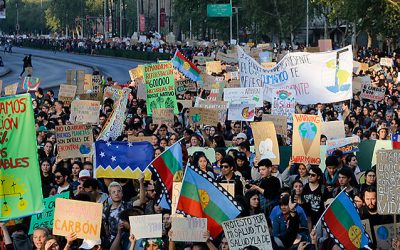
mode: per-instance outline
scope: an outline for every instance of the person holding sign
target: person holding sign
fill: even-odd
[[[235,163],[232,157],[229,156],[225,156],[221,161],[221,166],[220,164],[221,170],[221,174],[216,180],[216,182],[221,183],[233,183],[235,187],[235,197],[236,199],[240,198],[240,200],[243,196],[243,185],[241,181],[240,176],[236,175],[234,172]]]

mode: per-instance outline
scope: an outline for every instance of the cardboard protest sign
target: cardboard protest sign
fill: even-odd
[[[177,102],[182,104],[183,108],[191,108],[193,105],[192,100],[177,100]]]
[[[71,123],[88,123],[95,124],[98,122],[99,116],[100,106],[100,102],[96,101],[84,100],[74,100],[71,104],[71,112],[70,119]]]
[[[200,56],[194,56],[193,58],[193,62],[198,65],[202,66],[206,66],[206,62],[214,61],[214,58],[210,57]]]
[[[232,250],[239,250],[243,249],[247,246],[253,246],[259,249],[268,250],[272,250],[272,243],[270,233],[268,227],[267,221],[265,215],[262,213],[255,215],[241,218],[223,222],[222,226],[224,230],[224,233],[228,241],[229,249]]]
[[[196,100],[195,107],[197,107],[209,109],[217,109],[218,111],[218,118],[221,123],[224,123],[226,119],[227,114],[227,110],[229,106],[228,102],[222,101],[211,101],[207,100],[207,101],[198,97],[196,97]]]
[[[2,122],[0,128],[1,137],[0,142],[2,146],[1,151],[2,160],[0,161],[1,173],[1,189],[0,202],[2,205],[0,212],[0,221],[5,221],[14,218],[24,217],[38,212],[43,209],[43,199],[41,185],[40,168],[38,160],[34,112],[32,106],[32,99],[30,94],[27,93],[22,95],[18,95],[0,98],[0,112],[2,116]]]
[[[331,51],[332,49],[332,40],[330,39],[319,39],[318,42],[319,52]]]
[[[369,70],[377,72],[382,70],[382,67],[378,64],[376,64],[374,65],[370,67],[369,66]]]
[[[125,88],[124,89],[113,87],[109,86],[104,89],[103,98],[105,100],[109,98],[109,99],[113,100],[114,104],[124,95],[124,91],[128,91],[128,90],[123,90],[129,88]],[[130,88],[129,91],[130,92]]]
[[[358,74],[360,70],[361,63],[357,61],[353,61],[353,72],[354,74]]]
[[[58,99],[64,102],[64,105],[69,106],[70,106],[70,104],[74,98],[76,94],[77,86],[74,85],[60,84],[59,94],[58,95]]]
[[[388,67],[392,67],[393,65],[393,59],[391,58],[382,58],[384,57],[380,58],[380,65]]]
[[[371,85],[367,84],[362,84],[362,89],[361,93],[360,98],[367,99],[375,101],[379,101],[383,99],[385,95],[386,88],[384,87],[375,87]]]
[[[352,82],[353,58],[351,45],[331,52],[315,53],[295,52],[286,54],[284,58],[272,69],[268,70],[264,69],[256,60],[245,53],[241,47],[237,46],[238,52],[240,75],[241,87],[264,87],[264,92],[263,99],[272,102],[272,93],[274,89],[294,89],[296,92],[296,101],[301,104],[308,105],[308,104],[337,102],[352,99],[352,91],[351,86]]]
[[[226,84],[226,88],[239,88],[240,86],[240,81],[238,80],[228,80],[228,82]]]
[[[345,136],[344,125],[344,121],[343,120],[339,121],[321,122],[321,135],[325,135],[326,136],[328,140],[335,139],[344,138]]]
[[[100,239],[100,231],[101,227],[102,217],[103,204],[101,203],[87,202],[75,200],[69,200],[65,199],[57,198],[55,204],[54,218],[53,225],[53,234],[55,235],[66,236],[74,232],[77,234],[77,238],[82,239],[91,240],[95,240],[95,241]]]
[[[212,88],[212,83],[213,85],[216,81],[215,77],[209,75],[205,73],[201,72],[200,74],[201,80],[197,82],[198,86],[198,87],[203,88],[206,90],[211,90]]]
[[[90,74],[85,74],[84,78],[83,87],[83,91],[81,92],[76,92],[79,93],[87,93],[88,91],[92,91],[93,87],[92,80],[92,75]]]
[[[5,86],[4,90],[5,94],[3,95],[7,96],[14,95],[16,94],[18,89],[19,83],[13,83],[15,84],[11,84],[7,86]]]
[[[67,70],[66,73],[66,84],[69,85],[76,85],[77,87],[76,94],[79,94],[86,93],[84,90],[85,72],[84,70]]]
[[[319,167],[322,171],[323,172],[325,171],[326,167],[325,161],[326,159],[327,154],[326,153],[326,145],[320,145],[320,162]]]
[[[364,73],[369,69],[369,65],[366,63],[361,63],[360,66],[360,71],[363,71]]]
[[[360,139],[357,135],[353,137],[349,137],[337,139],[327,140],[326,144],[327,148],[327,151],[326,151],[328,155],[332,155],[333,151],[335,150],[339,150],[343,152],[343,154],[348,154],[356,152],[360,151],[359,150],[358,144],[360,143]]]
[[[272,62],[273,56],[273,52],[269,51],[262,51],[264,52],[260,52],[259,55],[260,61],[261,63],[268,62]]]
[[[173,109],[171,108],[156,108],[154,109],[153,110],[152,118],[153,120],[153,124],[174,124],[174,118]]]
[[[377,153],[376,178],[377,180],[377,202],[378,212],[380,215],[395,214],[400,214],[400,182],[398,181],[400,178],[400,163],[399,165],[400,151],[398,150],[379,150]]]
[[[197,91],[196,82],[195,82],[190,79],[183,79],[185,80],[181,80],[175,81],[175,86],[176,94],[183,94],[187,91],[191,92],[195,92]]]
[[[293,121],[292,156],[295,163],[303,163],[305,160],[311,164],[320,164],[320,151],[321,117],[316,115],[294,114]]]
[[[173,232],[171,239],[172,241],[181,242],[205,242],[207,239],[203,236],[207,229],[207,218],[194,218],[189,217],[185,218],[176,217],[172,217],[172,224],[171,229]]]
[[[393,249],[392,246],[392,240],[398,238],[400,235],[400,225],[398,224],[397,223],[397,228],[396,233],[397,231],[397,237],[395,234],[395,225],[393,224],[384,224],[380,225],[377,225],[373,226],[373,229],[376,237],[376,241],[377,249]]]
[[[97,93],[95,93],[81,94],[77,95],[77,100],[86,100],[97,101],[101,103],[99,104],[103,104],[103,93],[101,92]]]
[[[96,93],[98,92],[102,92],[102,76],[100,75],[92,75],[92,92]]]
[[[231,104],[230,106],[229,104],[228,115],[228,120],[235,121],[252,121],[254,120],[255,112],[255,105],[253,104]]]
[[[131,234],[135,235],[136,240],[137,239],[152,238],[161,238],[162,234],[162,214],[154,214],[154,215],[132,216],[129,217],[130,224],[131,228]]]
[[[256,108],[257,107],[263,107],[263,88],[259,87],[256,87],[252,88],[228,88],[224,89],[224,96],[223,100],[228,102],[231,104],[254,104]]]
[[[289,123],[293,123],[293,116],[291,116],[295,113],[296,101],[296,95],[295,97],[296,92],[293,90],[284,90],[286,89],[278,90],[278,89],[273,92],[273,100],[271,110],[271,114],[274,115],[283,115],[287,117],[287,122]]]
[[[31,235],[36,228],[53,228],[54,213],[55,203],[56,198],[61,198],[68,199],[71,193],[67,192],[62,192],[64,193],[57,194],[44,199],[43,200],[44,210],[40,213],[32,215],[30,225],[29,231],[29,235]]]
[[[36,91],[39,87],[41,82],[39,78],[35,77],[25,77],[22,82],[22,87],[20,88],[29,91]]]
[[[256,154],[260,160],[265,159],[270,159],[274,165],[280,165],[279,150],[279,145],[277,139],[275,128],[273,122],[269,121],[265,121],[263,122],[255,122],[250,124],[252,129],[255,146]]]
[[[217,82],[213,84],[212,83],[212,88],[208,97],[207,96],[207,100],[212,101],[220,101],[222,100],[222,96],[225,85],[225,82]]]
[[[176,211],[177,205],[181,190],[182,186],[182,182],[175,182],[174,180],[172,188],[171,210],[171,215],[177,216]]]
[[[175,85],[173,73],[173,66],[171,61],[166,63],[162,63],[148,64],[144,65],[144,78],[146,86],[147,94],[147,114],[152,116],[152,110],[155,108],[174,108],[174,114],[178,114],[177,104],[175,92]]]
[[[216,55],[216,59],[229,64],[234,63],[232,64],[237,64],[238,62],[237,54],[227,53],[227,54],[220,52],[219,51]]]
[[[217,125],[219,121],[218,113],[218,109],[210,109],[193,107],[189,109],[189,122],[192,124],[196,124],[213,125]]]
[[[353,93],[357,93],[362,91],[362,85],[371,85],[371,83],[370,76],[359,76],[361,77],[357,77],[353,78]]]
[[[141,142],[146,141],[151,142],[152,140],[152,136],[140,136],[128,135],[128,141],[131,142]]]
[[[213,74],[211,73],[216,73],[218,74],[222,72],[222,70],[221,61],[208,61],[210,62],[206,62],[206,73],[209,75]]]
[[[143,65],[138,65],[136,68],[129,70],[129,74],[132,81],[133,81],[138,78],[140,78],[144,76],[143,73]]]
[[[288,133],[287,124],[287,119],[285,116],[277,115],[263,114],[262,119],[264,121],[272,121],[276,130],[276,132],[277,134],[283,136],[285,139],[287,136],[287,131]]]
[[[65,158],[85,157],[89,156],[93,154],[93,137],[92,126],[89,124],[77,124],[75,125],[70,125],[56,126],[55,131],[56,131],[57,147],[58,153],[60,157]]]

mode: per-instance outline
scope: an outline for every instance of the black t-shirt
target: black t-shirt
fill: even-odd
[[[263,189],[264,189],[264,197],[269,200],[278,200],[279,198],[279,192],[281,185],[280,186],[280,181],[277,177],[273,176],[271,176],[267,178],[263,178],[260,180],[260,184],[259,187]]]
[[[325,202],[327,196],[326,189],[324,186],[320,184],[317,189],[316,189],[312,191],[309,185],[309,183],[308,183],[304,186],[302,196],[303,202],[304,200],[303,206],[308,217],[311,217],[312,224],[315,225],[320,217],[324,211],[324,200]]]

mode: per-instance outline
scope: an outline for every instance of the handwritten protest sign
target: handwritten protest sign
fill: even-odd
[[[34,112],[32,105],[32,99],[30,94],[18,95],[0,98],[0,113],[2,117],[2,122],[0,127],[1,141],[1,154],[2,160],[0,161],[1,173],[1,188],[0,203],[2,207],[0,214],[0,221],[5,221],[14,218],[26,217],[43,209],[43,199],[41,186],[40,167],[38,163],[38,159]]]
[[[162,234],[162,214],[154,214],[154,215],[132,216],[129,217],[130,224],[131,228],[131,234],[135,235],[136,240],[137,239],[152,238],[161,238]]]
[[[253,104],[257,107],[262,107],[263,105],[263,88],[259,87],[254,87],[256,88],[228,88],[224,89],[224,101],[226,101],[230,103],[231,104]]]
[[[171,108],[155,108],[157,109],[153,109],[153,115],[152,113],[153,123],[156,124],[174,124],[174,118],[173,109]]]
[[[217,109],[218,111],[218,118],[221,123],[225,122],[227,113],[227,110],[229,105],[227,102],[223,101],[207,101],[198,97],[196,99],[195,107],[198,107],[208,109]]]
[[[362,91],[362,85],[371,85],[371,81],[370,76],[359,76],[361,77],[357,77],[353,78],[353,93],[357,93]]]
[[[43,199],[44,210],[40,213],[32,215],[31,220],[29,231],[30,236],[36,228],[53,228],[54,211],[56,198],[61,198],[68,199],[70,194],[69,192],[62,192],[64,193],[57,194],[53,196]]]
[[[171,240],[181,242],[205,242],[207,239],[203,236],[207,229],[207,218],[189,218],[191,217],[186,218],[172,217],[172,224],[171,228],[173,232]]]
[[[262,119],[264,121],[272,121],[276,130],[276,132],[277,134],[283,136],[285,139],[287,136],[287,131],[288,133],[287,124],[287,119],[285,116],[277,115],[263,114]]]
[[[291,90],[287,89],[289,90],[275,90],[273,93],[273,101],[271,109],[271,114],[274,115],[283,115],[287,117],[287,122],[289,123],[293,123],[293,116],[292,116],[295,112],[296,103],[295,90]]]
[[[309,162],[311,164],[320,164],[320,138],[321,128],[320,130],[321,122],[321,117],[314,115],[294,114],[293,121],[293,141],[292,156],[295,163],[301,163],[305,161]]]
[[[197,65],[204,66],[206,65],[206,62],[209,62],[214,60],[215,59],[211,57],[199,56],[194,56],[193,59],[194,63],[197,63]]]
[[[71,106],[70,105],[76,94],[77,86],[74,85],[60,84],[59,94],[58,95],[58,99],[64,102],[64,105],[69,106]]]
[[[321,122],[321,134],[326,136],[328,140],[334,139],[338,139],[346,137],[345,136],[344,125],[344,121],[343,120],[339,121]]]
[[[241,47],[237,46],[238,52],[240,75],[241,87],[264,87],[264,92],[263,99],[272,102],[272,93],[274,89],[294,89],[296,92],[296,101],[301,104],[314,104],[319,102],[326,103],[348,100],[352,98],[352,91],[351,86],[352,82],[353,58],[351,45],[331,52],[317,53],[311,53],[297,52],[289,53],[273,68],[269,70],[263,68],[256,60],[245,53]]]
[[[97,92],[101,92],[102,90],[102,76],[100,75],[92,75],[92,92],[97,93]]]
[[[90,124],[75,124],[77,125],[72,125],[56,126],[55,130],[56,130],[57,147],[58,153],[60,157],[65,158],[84,157],[89,156],[93,154],[93,150],[92,146],[93,142],[93,135],[92,128]]]
[[[53,235],[67,236],[73,232],[76,233],[79,239],[96,240],[100,240],[100,231],[101,227],[102,217],[103,204],[101,203],[87,202],[75,200],[70,200],[57,198],[55,204],[55,208],[53,226]]]
[[[138,78],[140,78],[144,76],[143,73],[143,65],[138,65],[136,68],[129,70],[129,74],[132,81],[133,81]]]
[[[227,54],[220,52],[219,51],[216,55],[216,59],[224,62],[229,64],[233,63],[236,64],[238,63],[238,59],[236,54],[228,53]]]
[[[83,84],[83,91],[79,92],[79,91],[76,93],[87,93],[88,91],[92,91],[93,87],[92,80],[92,75],[90,74],[85,74]]]
[[[380,58],[380,65],[388,67],[392,67],[393,65],[393,59],[391,58],[382,58],[384,57]]]
[[[192,124],[196,124],[213,125],[217,125],[219,121],[218,113],[218,109],[210,109],[193,107],[189,109],[189,122]]]
[[[96,101],[84,100],[74,100],[71,104],[71,112],[70,119],[71,123],[90,123],[94,124],[98,122],[100,107],[100,102]]]
[[[208,97],[207,96],[207,100],[212,101],[221,101],[222,99],[223,90],[225,86],[225,82],[217,82],[213,84],[212,83],[212,88]]]
[[[364,99],[367,99],[375,101],[379,101],[383,99],[385,95],[386,88],[384,87],[375,87],[371,85],[366,84],[362,84],[362,89],[360,97]]]
[[[400,214],[400,182],[398,181],[400,178],[400,166],[399,162],[400,156],[400,150],[379,150],[377,153],[376,178],[377,178],[377,202],[378,212],[380,215],[391,214]]]
[[[393,224],[384,224],[380,225],[377,225],[373,226],[373,229],[376,237],[376,241],[377,249],[393,249],[392,246],[392,240],[398,238],[400,235],[400,225],[398,224],[397,223],[397,228],[396,233],[397,231],[397,237],[395,234],[395,225]]]
[[[93,93],[81,94],[77,95],[77,100],[86,100],[97,101],[101,104],[103,104],[103,93],[101,92],[97,93]]]
[[[13,83],[15,84],[11,84],[7,86],[4,88],[5,96],[15,95],[16,94],[18,89],[19,83]]]
[[[231,104],[229,105],[228,114],[228,120],[235,121],[252,121],[254,120],[255,112],[255,105],[253,104]]]
[[[334,150],[339,150],[343,152],[343,154],[348,154],[356,152],[360,151],[359,150],[358,144],[360,143],[360,139],[357,135],[353,137],[349,137],[337,139],[327,140],[326,144],[327,148],[327,154],[331,156]]]
[[[376,72],[383,70],[382,69],[382,67],[378,64],[376,64],[372,66],[368,69],[371,70],[372,72],[372,70]]]
[[[275,128],[273,122],[269,121],[265,121],[263,122],[259,122],[251,123],[251,126],[253,134],[254,140],[255,145],[256,155],[260,157],[259,160],[266,159],[270,159],[274,165],[280,165],[279,146],[277,139]]]
[[[178,100],[177,102],[182,104],[182,107],[185,108],[191,108],[193,105],[192,100]]]
[[[176,94],[183,94],[187,91],[192,92],[196,92],[197,90],[196,86],[196,82],[193,81],[189,79],[183,79],[185,80],[181,80],[175,81]]]
[[[122,97],[123,97],[125,91],[131,92],[129,88],[123,88],[125,89],[118,88],[114,86],[113,87],[109,86],[104,89],[103,98],[105,100],[108,98],[114,101],[114,106],[118,100]]]
[[[232,250],[239,250],[243,249],[247,246],[253,246],[259,249],[268,250],[272,250],[272,243],[271,238],[268,227],[267,221],[265,216],[263,213],[255,215],[241,218],[223,222],[222,225],[226,237],[228,241],[229,249]]]
[[[206,72],[209,76],[210,75],[213,73],[217,73],[217,74],[222,72],[222,70],[221,61],[208,61],[210,62],[206,62]]]
[[[147,114],[152,116],[152,110],[155,108],[173,108],[175,114],[178,114],[177,104],[175,92],[175,87],[172,62],[149,64],[144,65],[144,78],[146,86],[147,94]]]
[[[76,85],[77,87],[76,93],[79,94],[85,93],[84,89],[85,75],[85,71],[83,70],[67,70],[66,73],[66,84],[69,85]]]
[[[364,73],[369,69],[369,65],[366,63],[361,63],[360,66],[360,71],[363,71]]]

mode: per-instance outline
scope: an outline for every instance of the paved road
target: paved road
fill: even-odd
[[[78,69],[85,70],[86,73],[91,73],[94,69],[98,69],[105,76],[112,76],[114,80],[120,83],[124,83],[129,80],[129,75],[128,70],[133,68],[144,62],[126,59],[106,57],[81,55],[71,54],[63,52],[58,52],[55,54],[50,51],[38,50],[23,48],[15,48],[14,46],[12,54],[6,53],[7,54],[0,53],[3,58],[4,63],[6,67],[10,68],[13,71],[4,77],[0,77],[3,81],[3,86],[22,81],[18,79],[18,77],[22,70],[22,60],[25,54],[32,54],[33,76],[41,78],[41,86],[44,88],[55,87],[66,81],[66,69]]]

